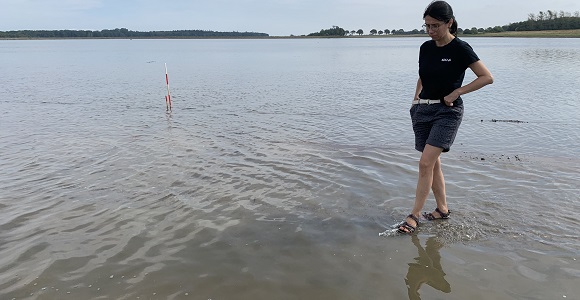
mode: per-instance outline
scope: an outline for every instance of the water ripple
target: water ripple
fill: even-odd
[[[388,297],[400,299],[407,293],[403,278],[417,249],[407,236],[378,239],[376,235],[407,215],[414,199],[419,153],[413,150],[407,96],[414,85],[418,39],[385,39],[266,41],[66,41],[29,41],[24,51],[0,57],[15,72],[0,92],[0,285],[0,298],[61,299],[115,299],[254,298],[313,298],[343,299]],[[567,79],[575,77],[578,47],[564,47],[554,52],[513,39],[514,46],[493,47],[475,38],[498,80],[493,87],[465,97],[466,115],[453,149],[442,157],[452,218],[445,222],[422,222],[417,235],[438,238],[444,263],[448,265],[457,299],[470,294],[461,289],[477,290],[481,283],[468,282],[473,275],[495,287],[507,273],[515,287],[499,287],[495,296],[526,296],[523,283],[538,282],[551,287],[537,293],[548,298],[575,285],[565,278],[578,276],[578,217],[570,212],[579,211],[577,176],[580,163],[578,156],[577,92]],[[164,113],[163,84],[157,86],[160,65],[144,61],[160,61],[174,59],[174,112]],[[518,66],[535,64],[547,52],[556,54],[552,65],[542,62],[544,71],[532,74]],[[566,105],[566,111],[550,109],[544,102],[525,99],[552,99]],[[555,93],[544,84],[547,72],[562,80],[553,81]],[[14,109],[11,100],[15,94],[26,109]],[[256,43],[268,42],[269,52],[257,52]],[[489,264],[489,276],[481,273],[481,264]],[[526,123],[488,122],[492,120],[521,120]],[[435,208],[431,196],[424,210]],[[512,88],[516,79],[525,90]],[[146,59],[132,55],[136,51],[150,57]],[[37,49],[43,49],[43,59],[37,58]],[[33,67],[15,63],[33,61]],[[494,38],[486,43],[505,43]]]

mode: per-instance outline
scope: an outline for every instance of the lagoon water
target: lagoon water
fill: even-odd
[[[209,40],[96,40],[0,41],[0,299],[573,299],[580,299],[580,135],[580,39],[466,38],[493,73],[496,83],[464,97],[465,116],[454,146],[442,157],[452,218],[447,222],[423,222],[415,236],[378,237],[378,233],[403,219],[412,206],[419,154],[413,148],[413,136],[408,112],[417,77],[418,48],[425,38],[357,38],[349,39]],[[174,111],[165,112],[165,62],[168,67]],[[435,204],[431,195],[424,210],[431,210]],[[475,78],[468,72],[466,81]]]

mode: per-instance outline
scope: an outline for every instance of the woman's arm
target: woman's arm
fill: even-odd
[[[481,88],[489,84],[492,84],[494,80],[491,73],[480,59],[479,61],[472,63],[469,67],[475,74],[478,77],[470,83],[455,90],[448,95],[444,97],[445,104],[452,107],[454,101],[462,95],[472,92]]]
[[[420,78],[419,78],[417,82],[416,89],[415,93],[414,100],[419,100],[419,96],[422,90],[422,82]]]

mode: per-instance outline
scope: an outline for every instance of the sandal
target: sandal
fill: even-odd
[[[403,234],[411,234],[415,232],[419,223],[419,221],[417,217],[415,217],[412,213],[405,218],[409,218],[415,221],[416,222],[416,226],[413,226],[406,221],[406,220],[401,223],[398,227],[397,232]],[[403,229],[400,228],[402,227]]]
[[[423,215],[424,218],[430,221],[441,219],[449,219],[449,216],[451,212],[449,209],[447,213],[443,213],[438,207],[435,210],[440,216],[441,217],[437,217],[431,213],[424,212]]]

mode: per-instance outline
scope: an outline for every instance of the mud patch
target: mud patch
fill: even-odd
[[[498,119],[485,120],[481,119],[481,122],[496,122],[513,123],[528,123],[527,121],[515,120],[508,119],[504,120]]]
[[[484,161],[501,162],[501,161],[508,162],[522,162],[524,158],[520,155],[495,154],[471,154],[467,152],[463,152],[463,154],[459,156],[459,158],[464,159]]]

